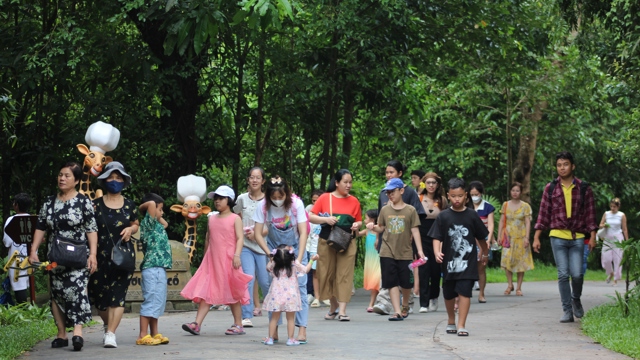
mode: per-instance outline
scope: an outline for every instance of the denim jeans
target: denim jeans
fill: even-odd
[[[241,254],[241,258],[242,268],[244,273],[253,276],[253,278],[248,284],[248,289],[250,296],[250,303],[242,306],[242,319],[248,319],[253,318],[254,302],[253,294],[254,284],[256,278],[264,296],[268,293],[269,287],[269,279],[270,277],[266,268],[267,262],[267,256],[263,254],[259,254],[247,248],[243,247]]]
[[[562,303],[563,311],[572,313],[572,299],[580,299],[583,285],[583,274],[582,274],[584,250],[584,239],[580,238],[575,240],[568,240],[552,237],[550,239],[557,268],[558,278],[558,285]],[[568,282],[571,276],[571,283]]]
[[[586,243],[584,246],[584,248],[583,265],[582,270],[582,272],[583,278],[585,274],[587,269],[588,257],[590,252],[589,247]]]

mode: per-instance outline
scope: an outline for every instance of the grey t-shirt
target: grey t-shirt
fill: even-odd
[[[253,219],[253,215],[258,205],[262,199],[256,200],[251,199],[248,193],[244,193],[239,195],[237,199],[236,204],[233,209],[234,213],[241,215],[243,226],[243,230],[247,227],[255,227],[255,222]],[[256,242],[249,239],[245,236],[243,246],[248,249],[258,254],[264,254],[264,252]]]

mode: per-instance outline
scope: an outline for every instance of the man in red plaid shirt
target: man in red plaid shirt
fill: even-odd
[[[564,151],[556,154],[556,168],[559,176],[554,182],[547,184],[543,193],[536,224],[533,245],[534,251],[539,252],[540,248],[540,235],[543,230],[551,229],[549,235],[558,273],[558,284],[564,313],[560,320],[561,323],[573,322],[575,317],[580,318],[585,314],[580,300],[583,284],[583,275],[582,271],[585,234],[590,234],[589,249],[595,248],[595,236],[598,225],[595,216],[595,206],[593,192],[587,184],[574,176],[575,164],[571,153]],[[549,194],[551,186],[553,193]],[[584,186],[586,190],[580,190]]]

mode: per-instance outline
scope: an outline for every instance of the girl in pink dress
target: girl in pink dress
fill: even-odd
[[[181,292],[183,297],[199,304],[196,316],[195,322],[183,324],[182,329],[194,335],[199,335],[201,325],[209,310],[211,304],[229,304],[235,323],[227,329],[225,335],[241,335],[245,334],[242,324],[241,313],[241,305],[249,304],[248,284],[253,277],[242,272],[240,256],[243,245],[243,231],[241,218],[231,211],[235,197],[234,191],[229,186],[220,186],[215,191],[208,194],[208,198],[213,198],[215,206],[219,213],[208,218],[208,237],[205,242],[204,247],[205,254],[200,267]]]
[[[286,345],[291,346],[299,345],[301,343],[294,337],[295,319],[295,313],[301,310],[301,301],[298,280],[298,273],[308,273],[312,266],[313,261],[318,260],[318,255],[314,255],[306,266],[301,265],[299,262],[295,261],[295,253],[293,247],[285,245],[280,245],[271,251],[272,259],[266,267],[273,277],[268,294],[265,296],[262,309],[272,312],[271,318],[269,324],[269,334],[263,343],[266,345],[273,345],[274,341],[273,337],[277,331],[278,322],[281,312],[285,311],[287,320],[288,339]]]

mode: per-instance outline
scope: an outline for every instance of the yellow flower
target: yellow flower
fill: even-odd
[[[420,182],[419,187],[420,185],[421,190],[422,189],[426,188],[426,186],[424,182]]]

